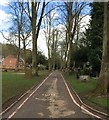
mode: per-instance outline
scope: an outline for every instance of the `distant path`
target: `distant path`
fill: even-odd
[[[52,72],[49,77],[45,80],[43,82],[38,88],[33,88],[35,89],[31,91],[30,94],[25,97],[20,101],[11,109],[5,114],[4,114],[3,118],[92,118],[92,116],[90,116],[82,111],[81,110],[78,106],[75,105],[71,99],[71,98],[69,95],[63,79],[60,72],[58,71],[54,71],[56,72]]]

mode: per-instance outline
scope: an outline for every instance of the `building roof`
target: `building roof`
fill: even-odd
[[[18,61],[17,58],[16,58],[12,55],[10,55],[6,57],[2,62],[2,67],[6,69],[6,68],[9,69],[16,69]],[[23,59],[20,58],[19,64],[19,68],[22,68],[24,65],[25,64]]]
[[[11,56],[11,55],[7,57],[3,60],[3,66],[6,66],[13,67],[11,66],[15,67],[17,63],[17,59],[15,58],[13,57],[15,56]]]

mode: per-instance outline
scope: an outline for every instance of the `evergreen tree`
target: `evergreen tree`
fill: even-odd
[[[90,16],[91,15],[90,25],[88,29],[86,31],[86,39],[88,42],[88,46],[89,52],[88,59],[92,67],[93,71],[94,72],[95,72],[99,73],[100,71],[101,62],[102,50],[103,33],[103,21],[104,17],[103,12],[104,10],[103,3],[98,2],[94,2],[90,4],[90,5],[92,9],[91,10]]]

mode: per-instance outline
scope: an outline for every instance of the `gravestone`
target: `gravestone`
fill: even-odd
[[[89,81],[89,78],[91,78],[87,75],[81,75],[80,74],[79,79],[81,82],[85,82]]]

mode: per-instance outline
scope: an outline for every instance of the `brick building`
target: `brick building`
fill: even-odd
[[[3,70],[16,70],[19,69],[19,70],[24,69],[24,64],[25,64],[24,61],[21,57],[19,61],[19,64],[18,64],[18,61],[17,58],[15,58],[13,55],[10,55],[8,57],[4,58],[4,60],[2,61],[2,68]],[[18,65],[19,65],[19,66]],[[18,66],[18,67],[17,66]]]

